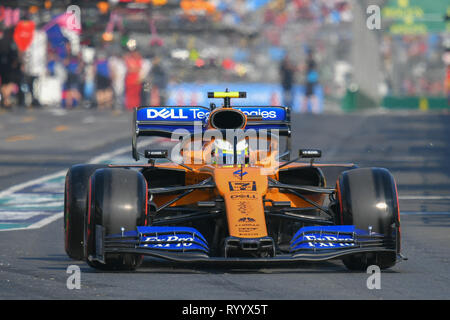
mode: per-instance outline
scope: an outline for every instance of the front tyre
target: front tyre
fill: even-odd
[[[392,242],[395,248],[395,252],[385,252],[367,253],[352,255],[343,258],[343,263],[348,269],[361,271],[366,270],[369,265],[377,265],[382,269],[386,269],[395,265],[400,249],[400,221],[397,190],[394,178],[389,171],[383,168],[359,168],[354,170],[344,171],[339,177],[337,183],[338,209],[339,213],[337,218],[342,225],[354,225],[357,229],[364,230],[371,228],[372,232],[383,234],[385,238],[388,242]]]
[[[128,169],[118,168],[99,169],[91,176],[90,185],[90,192],[88,198],[88,209],[86,249],[86,253],[87,263],[92,267],[103,270],[134,270],[142,263],[142,256],[137,254],[119,253],[118,254],[106,253],[103,258],[103,263],[96,259],[101,252],[96,252],[99,239],[95,233],[102,229],[103,235],[120,234],[122,229],[129,231],[135,231],[136,227],[146,225],[147,221],[147,183],[143,175],[139,172]]]
[[[87,214],[87,200],[89,180],[90,176],[98,169],[107,167],[106,165],[88,164],[79,164],[71,167],[66,174],[64,200],[64,229],[65,251],[70,258],[77,260],[84,260],[84,238],[85,218]]]

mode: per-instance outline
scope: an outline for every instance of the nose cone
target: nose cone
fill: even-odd
[[[264,212],[263,197],[267,192],[268,184],[267,176],[262,174],[260,168],[256,167],[246,167],[234,166],[227,168],[219,167],[214,169],[214,177],[217,188],[220,194],[224,199],[225,203],[229,234],[231,236],[241,238],[258,238],[267,236],[267,230]]]

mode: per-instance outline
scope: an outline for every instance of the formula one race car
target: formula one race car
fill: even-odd
[[[72,166],[66,176],[64,213],[65,249],[70,258],[85,260],[92,267],[104,270],[132,270],[140,265],[145,255],[186,264],[194,263],[261,264],[341,259],[347,268],[353,270],[364,270],[370,265],[378,265],[381,269],[392,267],[400,258],[400,220],[396,183],[388,170],[381,168],[359,168],[352,164],[317,164],[316,158],[321,157],[321,151],[314,149],[300,149],[297,157],[293,157],[290,144],[291,126],[289,108],[274,106],[231,106],[231,98],[245,98],[246,92],[208,92],[208,98],[224,98],[222,107],[178,106],[139,107],[135,109],[133,121],[132,154],[135,160],[145,157],[148,163],[128,165],[85,164]],[[169,140],[174,144],[172,149],[149,149],[142,152],[138,150],[137,141],[140,136]]]

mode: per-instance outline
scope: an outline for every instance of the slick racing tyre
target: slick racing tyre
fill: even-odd
[[[67,171],[65,182],[64,205],[64,221],[65,243],[65,251],[70,258],[77,260],[84,260],[84,235],[85,219],[87,211],[87,205],[86,201],[88,192],[88,185],[90,176],[98,169],[107,167],[104,165],[89,164],[87,165],[74,165]]]
[[[343,262],[347,269],[365,271],[369,265],[376,265],[383,269],[394,266],[400,249],[400,222],[397,189],[394,179],[388,170],[381,168],[360,168],[352,170],[344,171],[339,177],[337,183],[338,211],[339,211],[338,222],[343,225],[355,225],[356,229],[365,230],[371,228],[372,232],[383,234],[386,240],[394,244],[396,252],[387,252],[367,253],[351,255],[343,258]]]
[[[118,254],[107,253],[99,259],[100,252],[96,252],[98,241],[102,241],[102,236],[95,233],[102,229],[103,236],[114,234],[120,234],[122,230],[129,231],[135,231],[137,226],[142,226],[146,225],[147,213],[147,183],[143,175],[139,172],[128,169],[118,168],[99,169],[91,176],[90,183],[90,191],[88,197],[88,217],[86,223],[86,253],[87,263],[92,267],[103,270],[133,270],[141,264],[142,260],[142,256],[137,254],[125,253],[116,253]]]

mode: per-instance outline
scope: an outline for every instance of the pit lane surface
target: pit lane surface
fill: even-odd
[[[344,115],[331,114],[327,115],[293,115],[293,150],[300,148],[319,148],[323,150],[323,162],[346,162],[350,160],[362,166],[381,166],[391,170],[398,182],[402,215],[403,253],[410,258],[381,274],[381,289],[368,290],[366,283],[369,274],[348,272],[340,261],[286,267],[278,266],[267,268],[186,268],[169,263],[146,260],[142,268],[133,273],[98,272],[81,262],[71,260],[65,255],[63,243],[63,222],[61,218],[36,229],[0,231],[0,299],[275,299],[448,299],[450,282],[450,231],[450,144],[450,116],[439,114],[372,114]],[[0,191],[7,190],[31,180],[66,170],[71,164],[84,162],[106,153],[113,154],[117,161],[130,156],[127,146],[130,142],[130,115],[76,110],[66,113],[43,111],[21,111],[0,114]],[[81,289],[68,290],[66,283],[69,276],[66,271],[71,264],[81,267]]]

